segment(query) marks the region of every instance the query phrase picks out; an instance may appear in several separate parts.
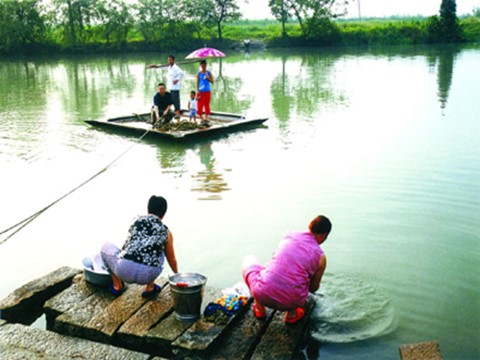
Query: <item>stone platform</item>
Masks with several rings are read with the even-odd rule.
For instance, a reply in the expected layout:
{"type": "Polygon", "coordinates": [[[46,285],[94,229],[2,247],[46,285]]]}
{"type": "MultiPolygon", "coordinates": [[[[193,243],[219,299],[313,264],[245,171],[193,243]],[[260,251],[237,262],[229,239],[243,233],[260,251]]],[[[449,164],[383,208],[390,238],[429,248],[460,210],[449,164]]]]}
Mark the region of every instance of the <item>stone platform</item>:
{"type": "MultiPolygon", "coordinates": [[[[299,349],[306,335],[310,312],[314,302],[310,299],[306,307],[306,316],[296,324],[286,325],[283,321],[283,313],[268,311],[267,319],[260,321],[255,318],[249,304],[222,323],[209,322],[203,316],[192,323],[178,320],[174,312],[174,303],[168,282],[165,278],[156,279],[163,289],[160,295],[152,299],[141,298],[142,286],[129,284],[122,295],[115,297],[107,289],[87,283],[79,269],[61,268],[23,286],[0,302],[0,309],[3,321],[0,339],[0,351],[9,355],[8,359],[33,358],[33,354],[49,359],[99,358],[120,359],[160,359],[281,359],[304,358],[299,353],[299,349]],[[45,314],[47,331],[18,324],[28,324],[41,314],[45,314]],[[107,353],[112,355],[96,357],[91,352],[107,353]],[[91,348],[90,353],[83,354],[85,348],[91,348]]],[[[206,286],[201,310],[210,302],[222,295],[220,290],[206,286]]]]}

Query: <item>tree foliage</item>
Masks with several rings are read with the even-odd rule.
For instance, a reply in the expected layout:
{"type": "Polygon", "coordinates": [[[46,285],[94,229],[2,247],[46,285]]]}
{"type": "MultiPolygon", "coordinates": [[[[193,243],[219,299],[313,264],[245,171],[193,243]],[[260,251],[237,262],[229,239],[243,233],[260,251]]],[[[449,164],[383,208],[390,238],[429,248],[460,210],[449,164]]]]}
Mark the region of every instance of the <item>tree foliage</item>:
{"type": "Polygon", "coordinates": [[[6,52],[19,51],[24,51],[30,45],[38,44],[45,41],[46,31],[44,20],[40,14],[41,9],[39,0],[24,0],[22,1],[14,1],[0,2],[0,49],[6,52]]]}
{"type": "Polygon", "coordinates": [[[209,0],[205,9],[206,11],[203,15],[206,20],[205,23],[208,25],[212,24],[216,26],[217,30],[218,39],[221,40],[223,39],[222,34],[222,26],[225,22],[237,20],[241,17],[241,13],[239,12],[239,8],[235,0],[209,0]]]}
{"type": "Polygon", "coordinates": [[[264,41],[273,46],[334,45],[413,44],[431,42],[480,41],[480,9],[476,9],[470,17],[458,20],[456,16],[456,4],[454,0],[443,0],[438,15],[412,22],[396,21],[387,24],[387,19],[379,23],[374,20],[354,24],[351,20],[333,21],[337,17],[343,14],[347,0],[269,0],[270,9],[276,20],[243,21],[235,23],[241,16],[237,2],[246,0],[53,0],[0,0],[0,53],[14,53],[44,51],[59,49],[65,51],[127,50],[164,49],[190,49],[208,42],[214,46],[226,46],[230,43],[248,38],[264,41]]]}
{"type": "Polygon", "coordinates": [[[101,22],[105,39],[107,44],[110,44],[111,40],[120,44],[126,44],[128,33],[134,24],[134,20],[129,8],[123,0],[101,0],[97,3],[98,11],[98,15],[101,22]]]}
{"type": "Polygon", "coordinates": [[[99,19],[99,14],[96,5],[96,0],[53,0],[54,7],[52,11],[54,12],[53,16],[56,25],[62,29],[63,37],[63,44],[68,47],[76,47],[85,44],[89,37],[88,27],[93,24],[95,20],[99,19]]]}
{"type": "Polygon", "coordinates": [[[138,29],[146,42],[155,42],[159,40],[162,34],[162,30],[164,22],[163,4],[163,0],[139,0],[137,4],[134,5],[134,9],[136,12],[137,25],[138,29]]]}
{"type": "Polygon", "coordinates": [[[211,11],[212,4],[210,0],[195,0],[190,2],[189,6],[186,6],[185,11],[186,19],[189,23],[197,37],[200,39],[202,38],[202,32],[206,27],[210,25],[209,22],[210,17],[208,16],[210,9],[211,11]]]}
{"type": "Polygon", "coordinates": [[[269,0],[269,6],[272,14],[277,20],[281,22],[282,28],[282,36],[284,39],[287,35],[286,28],[286,23],[287,23],[290,16],[287,5],[285,0],[269,0]]]}
{"type": "Polygon", "coordinates": [[[348,0],[270,0],[269,4],[272,14],[281,22],[284,29],[286,23],[290,18],[294,19],[299,23],[302,33],[305,38],[311,38],[314,34],[318,34],[327,24],[330,31],[331,27],[330,20],[346,13],[345,7],[348,3],[348,0]]]}
{"type": "Polygon", "coordinates": [[[429,18],[428,28],[429,38],[431,42],[444,42],[449,43],[461,41],[461,31],[458,19],[456,15],[456,0],[442,0],[440,8],[440,16],[436,15],[429,18]]]}

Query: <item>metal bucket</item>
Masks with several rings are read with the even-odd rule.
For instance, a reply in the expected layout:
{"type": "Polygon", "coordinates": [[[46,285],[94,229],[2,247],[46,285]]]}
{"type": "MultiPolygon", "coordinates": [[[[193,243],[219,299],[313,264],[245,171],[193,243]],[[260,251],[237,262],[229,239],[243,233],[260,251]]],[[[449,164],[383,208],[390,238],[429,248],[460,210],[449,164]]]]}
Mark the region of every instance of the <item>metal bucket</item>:
{"type": "Polygon", "coordinates": [[[180,273],[169,276],[169,282],[174,302],[175,315],[178,320],[185,321],[194,321],[200,317],[202,300],[203,299],[204,289],[207,278],[203,275],[196,273],[180,273]]]}

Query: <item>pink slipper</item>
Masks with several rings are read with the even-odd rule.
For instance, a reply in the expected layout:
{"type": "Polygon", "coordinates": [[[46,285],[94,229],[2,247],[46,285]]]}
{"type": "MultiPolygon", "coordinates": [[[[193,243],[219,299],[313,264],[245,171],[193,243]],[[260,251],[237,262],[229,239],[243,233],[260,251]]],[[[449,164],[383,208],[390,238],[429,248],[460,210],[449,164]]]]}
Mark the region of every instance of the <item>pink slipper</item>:
{"type": "Polygon", "coordinates": [[[288,317],[288,313],[287,311],[284,318],[284,322],[290,324],[296,323],[297,322],[304,317],[305,313],[303,308],[299,307],[297,308],[296,309],[296,313],[295,317],[291,318],[288,317]]]}
{"type": "Polygon", "coordinates": [[[265,311],[261,311],[257,306],[255,302],[254,301],[252,308],[253,311],[256,318],[259,319],[265,319],[266,317],[266,313],[265,311]]]}

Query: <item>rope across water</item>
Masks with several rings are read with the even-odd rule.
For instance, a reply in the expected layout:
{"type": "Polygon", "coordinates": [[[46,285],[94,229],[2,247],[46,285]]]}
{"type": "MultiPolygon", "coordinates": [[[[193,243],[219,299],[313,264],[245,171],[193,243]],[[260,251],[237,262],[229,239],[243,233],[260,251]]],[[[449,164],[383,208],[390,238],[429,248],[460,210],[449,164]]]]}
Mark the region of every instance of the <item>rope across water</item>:
{"type": "Polygon", "coordinates": [[[115,163],[129,151],[152,130],[148,128],[136,141],[104,167],[92,176],[87,179],[74,188],[63,195],[43,208],[29,216],[17,223],[1,231],[0,235],[3,235],[11,231],[14,231],[4,239],[0,241],[1,246],[30,223],[36,219],[40,215],[47,210],[71,194],[85,185],[103,173],[115,163]]]}

